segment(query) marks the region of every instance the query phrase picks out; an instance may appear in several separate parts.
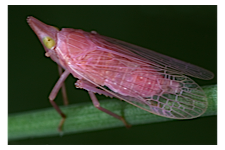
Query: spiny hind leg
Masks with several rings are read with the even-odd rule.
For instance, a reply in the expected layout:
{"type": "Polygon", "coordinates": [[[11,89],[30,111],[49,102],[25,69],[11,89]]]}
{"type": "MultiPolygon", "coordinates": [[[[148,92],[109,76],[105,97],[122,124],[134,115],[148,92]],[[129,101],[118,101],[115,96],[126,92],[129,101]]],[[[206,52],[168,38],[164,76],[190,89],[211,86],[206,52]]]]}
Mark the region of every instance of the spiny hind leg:
{"type": "Polygon", "coordinates": [[[88,91],[89,94],[94,106],[98,109],[116,118],[122,121],[127,128],[129,128],[131,125],[128,124],[124,118],[125,117],[123,117],[112,112],[100,106],[100,104],[98,100],[93,92],[88,91]]]}
{"type": "Polygon", "coordinates": [[[103,94],[104,95],[112,98],[114,96],[106,91],[104,91],[100,89],[96,88],[97,87],[93,84],[85,80],[78,80],[75,84],[76,87],[79,88],[84,89],[91,92],[101,94],[99,95],[103,94]]]}
{"type": "Polygon", "coordinates": [[[131,125],[128,124],[124,118],[125,117],[123,117],[112,112],[100,106],[100,104],[94,93],[102,94],[106,96],[112,97],[114,96],[109,93],[100,89],[96,88],[96,86],[89,82],[85,80],[78,80],[75,85],[76,85],[77,88],[82,88],[87,90],[89,94],[94,106],[98,109],[116,118],[120,120],[124,123],[127,128],[129,128],[131,125]]]}

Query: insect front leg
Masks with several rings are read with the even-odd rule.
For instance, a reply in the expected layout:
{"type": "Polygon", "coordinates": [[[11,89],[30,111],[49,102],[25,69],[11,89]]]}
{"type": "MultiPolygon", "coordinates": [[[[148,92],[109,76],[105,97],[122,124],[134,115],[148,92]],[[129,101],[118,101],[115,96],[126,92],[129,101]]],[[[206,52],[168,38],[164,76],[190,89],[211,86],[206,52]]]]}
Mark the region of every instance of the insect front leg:
{"type": "MultiPolygon", "coordinates": [[[[64,103],[64,105],[68,105],[68,100],[66,91],[65,82],[63,82],[61,89],[64,103]]],[[[63,68],[59,65],[58,66],[59,75],[61,76],[63,72],[63,68]]]]}
{"type": "Polygon", "coordinates": [[[124,118],[125,117],[123,117],[112,112],[100,106],[100,104],[94,93],[103,94],[106,96],[112,97],[114,96],[109,93],[100,89],[97,89],[96,86],[89,82],[85,80],[78,80],[75,85],[76,85],[77,88],[82,88],[87,90],[89,94],[94,106],[98,109],[116,118],[120,120],[124,123],[127,128],[129,128],[131,125],[128,124],[124,118]]]}
{"type": "Polygon", "coordinates": [[[62,131],[62,127],[66,117],[64,113],[62,112],[58,106],[54,101],[55,98],[59,90],[62,86],[65,80],[68,76],[70,73],[69,71],[65,70],[62,74],[57,82],[53,88],[49,96],[49,100],[52,105],[60,115],[61,115],[62,119],[60,122],[58,129],[60,131],[62,131]]]}

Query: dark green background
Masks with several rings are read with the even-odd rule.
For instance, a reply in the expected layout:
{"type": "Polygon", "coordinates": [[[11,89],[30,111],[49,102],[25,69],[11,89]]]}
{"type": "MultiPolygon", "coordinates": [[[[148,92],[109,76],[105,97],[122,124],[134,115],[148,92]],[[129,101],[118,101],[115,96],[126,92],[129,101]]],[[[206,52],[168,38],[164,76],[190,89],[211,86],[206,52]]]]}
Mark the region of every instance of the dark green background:
{"type": "MultiPolygon", "coordinates": [[[[48,96],[52,88],[59,77],[56,64],[44,56],[44,50],[37,38],[26,22],[26,16],[33,16],[48,24],[56,26],[60,28],[64,27],[82,29],[86,31],[90,31],[95,30],[100,34],[118,39],[144,47],[197,65],[212,71],[215,75],[214,79],[208,81],[197,79],[193,79],[200,85],[208,85],[217,84],[217,6],[9,6],[8,9],[8,61],[8,114],[51,107],[51,105],[48,100],[48,96]]],[[[214,116],[182,121],[175,121],[163,123],[158,123],[135,126],[128,130],[125,128],[120,128],[89,132],[69,135],[52,137],[19,140],[15,141],[10,141],[9,144],[217,144],[217,118],[214,116]]],[[[90,102],[87,92],[83,90],[75,89],[74,84],[76,80],[71,75],[66,81],[67,91],[70,103],[90,102]]],[[[61,93],[56,100],[57,104],[62,104],[61,93]]],[[[104,100],[104,97],[99,98],[104,100]]]]}

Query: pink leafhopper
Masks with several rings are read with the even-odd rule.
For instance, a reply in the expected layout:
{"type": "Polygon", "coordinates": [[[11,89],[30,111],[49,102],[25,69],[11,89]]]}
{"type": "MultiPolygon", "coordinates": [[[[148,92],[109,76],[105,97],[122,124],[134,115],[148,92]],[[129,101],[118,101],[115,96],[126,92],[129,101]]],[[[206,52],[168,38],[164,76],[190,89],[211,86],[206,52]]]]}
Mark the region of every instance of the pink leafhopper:
{"type": "Polygon", "coordinates": [[[63,28],[60,30],[52,26],[45,24],[33,17],[28,17],[27,20],[29,25],[36,34],[41,42],[46,52],[45,55],[57,63],[59,67],[60,77],[51,92],[49,98],[50,102],[62,117],[59,127],[60,132],[66,117],[56,104],[54,100],[61,87],[62,89],[64,102],[67,103],[67,99],[64,82],[68,75],[70,74],[79,79],[74,85],[78,88],[82,88],[87,90],[95,107],[104,112],[122,121],[127,127],[129,126],[123,117],[101,107],[94,93],[102,94],[106,96],[118,98],[149,112],[164,117],[176,119],[188,119],[195,118],[201,115],[206,111],[208,103],[205,94],[199,85],[187,76],[208,80],[213,78],[213,73],[200,67],[158,53],[151,50],[147,49],[105,36],[100,35],[94,31],[89,33],[79,29],[63,28]],[[65,71],[61,72],[63,68],[65,71]]]}

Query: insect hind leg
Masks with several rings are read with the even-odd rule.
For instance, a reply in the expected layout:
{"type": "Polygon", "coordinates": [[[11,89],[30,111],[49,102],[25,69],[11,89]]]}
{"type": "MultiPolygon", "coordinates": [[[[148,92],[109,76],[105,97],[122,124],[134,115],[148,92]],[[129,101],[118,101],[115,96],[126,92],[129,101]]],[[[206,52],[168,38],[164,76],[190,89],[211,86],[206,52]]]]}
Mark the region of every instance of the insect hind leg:
{"type": "Polygon", "coordinates": [[[116,118],[120,120],[124,123],[127,128],[129,128],[131,125],[128,124],[124,118],[125,117],[123,117],[112,112],[100,106],[100,104],[94,93],[102,94],[106,96],[108,96],[112,98],[114,96],[109,93],[100,89],[96,88],[97,87],[93,84],[85,80],[78,80],[75,84],[76,87],[78,88],[82,88],[87,90],[89,94],[94,106],[98,109],[116,118]]]}
{"type": "Polygon", "coordinates": [[[100,89],[96,88],[97,87],[93,84],[85,80],[78,80],[75,84],[76,87],[79,88],[84,89],[91,92],[100,94],[101,95],[102,94],[108,97],[112,97],[111,98],[114,96],[109,93],[100,89]]]}
{"type": "Polygon", "coordinates": [[[129,128],[132,126],[128,124],[124,118],[125,117],[123,117],[112,112],[100,106],[100,104],[98,100],[93,92],[88,91],[89,94],[94,106],[98,109],[116,118],[122,121],[127,128],[129,128]]]}

